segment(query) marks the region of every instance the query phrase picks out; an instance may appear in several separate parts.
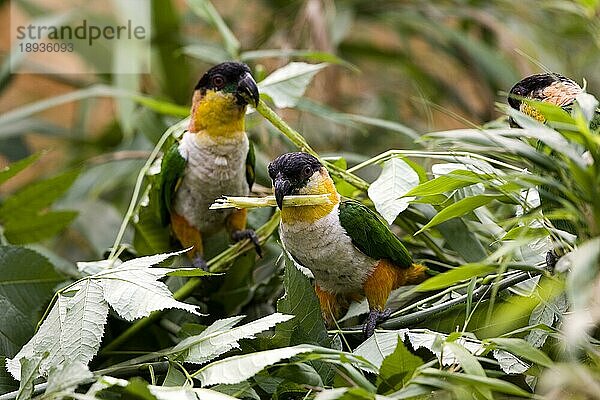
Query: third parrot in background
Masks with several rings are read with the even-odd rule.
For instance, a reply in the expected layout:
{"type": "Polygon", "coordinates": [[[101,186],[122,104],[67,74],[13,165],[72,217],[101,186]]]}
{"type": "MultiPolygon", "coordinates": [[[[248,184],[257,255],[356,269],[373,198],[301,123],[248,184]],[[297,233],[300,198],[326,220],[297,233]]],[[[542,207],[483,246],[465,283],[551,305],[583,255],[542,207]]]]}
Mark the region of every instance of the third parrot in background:
{"type": "MultiPolygon", "coordinates": [[[[545,117],[536,109],[534,104],[528,104],[522,99],[529,99],[549,103],[562,108],[570,113],[577,96],[585,91],[574,81],[557,73],[544,73],[529,76],[516,83],[511,89],[508,98],[508,102],[511,107],[541,122],[545,122],[545,117]]],[[[539,188],[542,210],[549,212],[560,208],[560,199],[566,197],[556,189],[547,185],[541,185],[539,188]]],[[[573,234],[577,234],[577,230],[570,220],[554,218],[550,220],[556,228],[573,234]]],[[[549,267],[553,268],[561,252],[552,250],[547,253],[546,260],[549,267]]],[[[596,110],[589,127],[593,130],[600,128],[600,111],[596,110]]],[[[541,151],[545,149],[551,153],[554,153],[538,140],[537,149],[541,151]]],[[[511,125],[518,126],[511,118],[511,125]]]]}
{"type": "Polygon", "coordinates": [[[161,222],[165,225],[169,224],[174,235],[184,248],[192,247],[189,254],[196,266],[204,267],[203,252],[203,239],[225,228],[235,241],[251,238],[260,256],[260,249],[255,232],[246,228],[246,210],[208,210],[215,199],[225,195],[245,196],[249,194],[254,178],[254,153],[245,131],[244,123],[248,101],[255,105],[259,102],[258,88],[249,68],[245,64],[234,62],[225,62],[211,68],[201,78],[194,89],[189,127],[179,143],[174,144],[164,155],[155,191],[158,200],[161,222]]]}
{"type": "MultiPolygon", "coordinates": [[[[510,90],[508,98],[508,102],[511,107],[542,122],[546,121],[542,114],[536,110],[534,105],[527,104],[523,99],[529,99],[542,102],[546,102],[562,108],[569,112],[577,96],[585,91],[574,81],[557,73],[544,73],[529,76],[516,83],[510,90]]],[[[600,128],[600,111],[596,110],[595,116],[592,119],[590,126],[592,130],[600,128]]]]}
{"type": "Polygon", "coordinates": [[[341,199],[328,172],[314,156],[304,153],[288,153],[280,156],[269,164],[268,171],[273,183],[277,205],[281,210],[280,237],[284,247],[298,263],[310,270],[315,278],[315,288],[323,316],[329,325],[346,311],[351,301],[367,298],[370,311],[363,330],[367,337],[372,335],[377,322],[388,317],[391,311],[384,308],[391,290],[404,285],[420,283],[428,277],[426,266],[414,263],[409,252],[377,214],[357,201],[341,199]],[[286,195],[328,194],[330,204],[283,207],[283,201],[286,195]]]}

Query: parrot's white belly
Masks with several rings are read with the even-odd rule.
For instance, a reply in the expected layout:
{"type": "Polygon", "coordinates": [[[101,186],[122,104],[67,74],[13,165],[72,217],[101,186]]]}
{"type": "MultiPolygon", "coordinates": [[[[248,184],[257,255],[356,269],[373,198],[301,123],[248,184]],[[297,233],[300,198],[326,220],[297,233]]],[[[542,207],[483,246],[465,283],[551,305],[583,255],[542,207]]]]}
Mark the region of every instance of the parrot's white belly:
{"type": "Polygon", "coordinates": [[[246,159],[249,147],[248,139],[245,134],[233,139],[221,139],[217,142],[207,135],[200,136],[186,131],[179,146],[180,153],[187,161],[183,179],[176,193],[174,207],[177,214],[184,216],[190,224],[197,228],[203,234],[212,234],[223,228],[227,218],[234,210],[209,210],[210,205],[217,199],[224,195],[245,196],[249,195],[249,187],[246,178],[246,159]]]}
{"type": "Polygon", "coordinates": [[[281,239],[286,250],[302,265],[312,272],[318,285],[327,292],[336,293],[361,292],[364,282],[374,269],[378,261],[365,255],[353,245],[351,239],[339,222],[338,205],[336,205],[330,214],[312,223],[302,222],[280,224],[279,230],[281,239]]]}

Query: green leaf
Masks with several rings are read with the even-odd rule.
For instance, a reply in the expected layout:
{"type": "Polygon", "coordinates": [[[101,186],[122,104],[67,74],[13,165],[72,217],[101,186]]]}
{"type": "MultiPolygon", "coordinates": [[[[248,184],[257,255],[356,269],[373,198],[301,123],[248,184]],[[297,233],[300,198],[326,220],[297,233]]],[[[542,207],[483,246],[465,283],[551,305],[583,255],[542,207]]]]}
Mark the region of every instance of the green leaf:
{"type": "Polygon", "coordinates": [[[31,214],[51,205],[57,199],[64,194],[73,183],[79,174],[79,170],[74,170],[63,174],[31,184],[13,194],[7,198],[0,208],[0,219],[6,220],[8,219],[17,218],[24,213],[31,214]]]}
{"type": "Polygon", "coordinates": [[[396,348],[393,353],[387,356],[382,362],[377,380],[378,384],[378,393],[388,393],[392,391],[396,391],[404,387],[411,378],[417,368],[423,364],[423,360],[409,352],[398,334],[396,348]]]}
{"type": "Polygon", "coordinates": [[[16,244],[22,244],[35,242],[52,237],[60,232],[65,228],[77,217],[78,213],[71,211],[53,211],[39,215],[22,213],[17,219],[12,217],[5,222],[4,227],[4,233],[9,242],[16,244]]]}
{"type": "Polygon", "coordinates": [[[241,382],[253,376],[266,367],[299,354],[313,351],[314,347],[298,345],[300,346],[287,347],[271,350],[256,352],[227,358],[211,363],[200,369],[195,377],[201,381],[203,386],[207,386],[217,384],[233,384],[241,382]]]}
{"type": "Polygon", "coordinates": [[[376,180],[369,186],[368,193],[369,197],[373,202],[376,209],[383,218],[391,225],[399,214],[407,208],[414,197],[402,197],[408,192],[419,184],[419,176],[407,163],[400,158],[392,158],[384,163],[382,172],[376,180]]]}
{"type": "MultiPolygon", "coordinates": [[[[89,278],[98,280],[103,288],[104,298],[121,317],[129,321],[148,316],[151,312],[166,309],[180,309],[198,315],[197,307],[191,304],[184,303],[174,299],[172,294],[167,285],[159,280],[170,273],[175,273],[174,269],[151,267],[181,252],[175,252],[137,258],[125,262],[119,266],[101,271],[89,278]]],[[[195,270],[195,268],[180,268],[180,270],[195,270]]]]}
{"type": "MultiPolygon", "coordinates": [[[[446,342],[443,348],[450,350],[458,361],[466,374],[467,374],[485,377],[486,375],[484,369],[474,355],[463,347],[455,342],[446,342]]],[[[485,398],[493,400],[493,396],[490,390],[484,386],[476,388],[477,392],[481,393],[485,398]]]]}
{"type": "Polygon", "coordinates": [[[15,162],[3,168],[0,172],[0,185],[2,184],[29,166],[37,161],[40,157],[42,153],[37,153],[30,156],[15,162]]]}
{"type": "Polygon", "coordinates": [[[172,386],[176,387],[178,386],[182,386],[186,383],[187,379],[184,373],[179,369],[181,368],[176,367],[174,363],[169,363],[169,367],[166,375],[163,381],[162,386],[170,387],[172,386]]]}
{"type": "Polygon", "coordinates": [[[496,271],[496,267],[479,264],[468,264],[463,266],[453,269],[435,276],[418,285],[415,289],[417,291],[430,291],[445,288],[462,281],[467,280],[475,276],[485,275],[496,271]]]}
{"type": "MultiPolygon", "coordinates": [[[[275,330],[275,335],[271,341],[278,346],[285,346],[305,344],[312,344],[331,348],[331,342],[321,312],[320,305],[313,287],[308,277],[301,272],[290,258],[285,253],[284,262],[284,274],[283,285],[286,293],[277,301],[277,312],[296,316],[292,320],[278,324],[275,330]]],[[[328,382],[332,377],[332,366],[314,361],[313,366],[320,374],[323,382],[328,382]]]]}
{"type": "Polygon", "coordinates": [[[536,228],[528,226],[518,226],[513,228],[502,237],[502,240],[510,240],[527,238],[528,239],[535,239],[545,237],[549,234],[547,229],[543,228],[536,228]]]}
{"type": "Polygon", "coordinates": [[[170,352],[180,355],[184,362],[200,364],[204,363],[221,355],[235,348],[239,348],[239,340],[244,339],[254,338],[256,334],[269,329],[279,323],[291,320],[294,316],[275,313],[235,328],[234,326],[246,316],[238,316],[216,321],[204,330],[201,334],[186,338],[176,345],[170,352]]]}
{"type": "Polygon", "coordinates": [[[530,343],[523,339],[517,338],[490,338],[489,341],[494,343],[505,350],[517,356],[521,357],[545,367],[550,368],[554,365],[554,362],[542,351],[533,347],[530,343]]]}
{"type": "Polygon", "coordinates": [[[0,354],[9,357],[14,356],[20,348],[33,335],[42,305],[51,297],[54,288],[64,280],[55,270],[47,259],[33,250],[15,246],[0,246],[0,302],[3,306],[0,315],[0,354]]]}
{"type": "Polygon", "coordinates": [[[305,275],[297,268],[292,260],[286,254],[285,261],[285,271],[283,284],[285,289],[285,295],[277,301],[277,312],[296,316],[293,320],[279,324],[276,328],[276,335],[274,338],[278,345],[285,346],[306,343],[330,347],[331,343],[322,317],[319,303],[313,287],[310,282],[309,278],[305,275]]]}
{"type": "Polygon", "coordinates": [[[474,196],[467,197],[454,203],[438,212],[431,220],[418,231],[414,234],[417,235],[425,230],[440,224],[454,218],[463,216],[470,212],[495,200],[504,196],[492,195],[476,195],[474,196]]]}
{"type": "Polygon", "coordinates": [[[416,196],[436,195],[452,191],[456,189],[468,186],[476,183],[485,182],[486,176],[482,174],[478,174],[474,172],[465,170],[456,170],[447,174],[423,183],[414,188],[404,195],[405,197],[416,196]]]}
{"type": "Polygon", "coordinates": [[[162,225],[159,218],[150,207],[144,207],[139,208],[137,219],[134,223],[135,232],[133,242],[135,249],[142,255],[146,255],[166,252],[171,249],[171,237],[168,228],[162,225]]]}
{"type": "Polygon", "coordinates": [[[292,62],[275,71],[262,81],[258,83],[259,90],[270,97],[278,108],[294,107],[302,96],[316,73],[327,66],[327,63],[315,64],[311,64],[300,62],[292,62]]]}
{"type": "Polygon", "coordinates": [[[69,286],[68,291],[57,295],[54,303],[47,316],[34,336],[13,358],[7,361],[8,370],[16,377],[20,375],[20,360],[40,356],[48,352],[49,356],[40,366],[40,374],[45,375],[52,369],[74,361],[87,365],[99,349],[110,305],[122,318],[130,320],[148,316],[153,311],[174,308],[181,309],[198,315],[197,307],[175,300],[165,283],[158,280],[174,270],[167,268],[151,268],[154,265],[182,252],[176,252],[132,259],[110,269],[111,263],[107,260],[95,263],[98,270],[95,274],[83,278],[69,286]]]}

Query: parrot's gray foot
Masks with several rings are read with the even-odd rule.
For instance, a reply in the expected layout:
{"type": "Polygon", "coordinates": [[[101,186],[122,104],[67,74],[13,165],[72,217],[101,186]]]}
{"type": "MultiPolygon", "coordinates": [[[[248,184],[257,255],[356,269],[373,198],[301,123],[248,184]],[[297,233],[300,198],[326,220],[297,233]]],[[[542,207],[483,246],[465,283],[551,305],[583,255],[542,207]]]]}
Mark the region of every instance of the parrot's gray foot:
{"type": "Polygon", "coordinates": [[[208,271],[208,267],[207,262],[200,256],[196,256],[192,261],[192,265],[194,268],[198,268],[204,270],[204,271],[208,271]]]}
{"type": "Polygon", "coordinates": [[[391,314],[391,309],[386,309],[382,311],[376,309],[372,309],[369,313],[365,322],[363,326],[363,334],[365,339],[366,339],[373,335],[376,326],[378,322],[381,322],[387,319],[391,314]]]}
{"type": "Polygon", "coordinates": [[[254,245],[256,252],[260,258],[263,256],[258,237],[253,229],[245,229],[243,230],[239,230],[233,231],[231,235],[233,240],[236,242],[240,241],[244,239],[249,239],[254,245]]]}
{"type": "Polygon", "coordinates": [[[546,253],[546,265],[548,270],[552,272],[554,269],[556,265],[559,258],[556,253],[552,250],[551,250],[546,253]]]}

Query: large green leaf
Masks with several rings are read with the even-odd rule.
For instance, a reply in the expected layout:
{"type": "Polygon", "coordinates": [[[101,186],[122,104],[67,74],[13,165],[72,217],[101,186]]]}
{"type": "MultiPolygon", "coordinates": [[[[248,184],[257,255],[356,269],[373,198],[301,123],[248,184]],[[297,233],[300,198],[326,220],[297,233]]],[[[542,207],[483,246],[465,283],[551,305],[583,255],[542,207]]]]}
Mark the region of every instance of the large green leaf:
{"type": "Polygon", "coordinates": [[[384,358],[380,368],[377,380],[379,393],[388,393],[392,391],[396,391],[404,387],[411,378],[416,369],[423,364],[423,360],[417,356],[413,355],[405,346],[398,334],[396,348],[393,353],[384,358]]]}
{"type": "Polygon", "coordinates": [[[57,176],[33,183],[20,190],[8,197],[0,207],[0,219],[4,220],[13,219],[18,219],[24,213],[34,213],[41,210],[46,207],[50,206],[54,201],[64,194],[73,183],[79,174],[79,170],[73,170],[57,176]]]}
{"type": "Polygon", "coordinates": [[[33,250],[15,246],[0,246],[0,301],[3,305],[3,310],[0,314],[0,354],[9,357],[14,356],[21,346],[30,338],[34,331],[44,304],[51,296],[55,287],[64,280],[54,269],[47,259],[33,250]]]}
{"type": "Polygon", "coordinates": [[[52,211],[40,215],[23,213],[17,218],[8,219],[4,225],[4,233],[9,242],[16,244],[20,244],[36,242],[45,239],[49,238],[57,234],[65,228],[77,217],[78,213],[73,211],[52,211]]]}
{"type": "Polygon", "coordinates": [[[115,266],[107,260],[78,266],[85,272],[95,268],[94,274],[81,279],[57,295],[54,303],[47,316],[34,336],[13,358],[7,361],[8,369],[15,378],[21,376],[21,361],[49,355],[40,364],[39,375],[44,375],[54,368],[58,368],[74,360],[86,366],[97,353],[102,339],[110,305],[120,316],[129,321],[148,316],[152,311],[175,308],[198,314],[196,306],[175,300],[167,285],[158,280],[179,270],[189,271],[195,268],[153,268],[152,266],[180,253],[178,252],[135,258],[115,266]]]}
{"type": "Polygon", "coordinates": [[[15,246],[0,246],[0,302],[3,306],[3,310],[0,314],[0,394],[15,390],[18,385],[5,369],[5,358],[14,356],[22,345],[33,335],[43,305],[51,296],[55,287],[64,280],[54,269],[47,259],[33,250],[15,246]]]}
{"type": "Polygon", "coordinates": [[[277,325],[275,339],[277,344],[282,346],[306,343],[329,347],[331,344],[321,313],[320,306],[313,287],[308,277],[301,272],[290,258],[286,256],[284,260],[285,264],[284,284],[285,295],[277,301],[277,311],[282,314],[295,315],[294,319],[277,325]]]}

